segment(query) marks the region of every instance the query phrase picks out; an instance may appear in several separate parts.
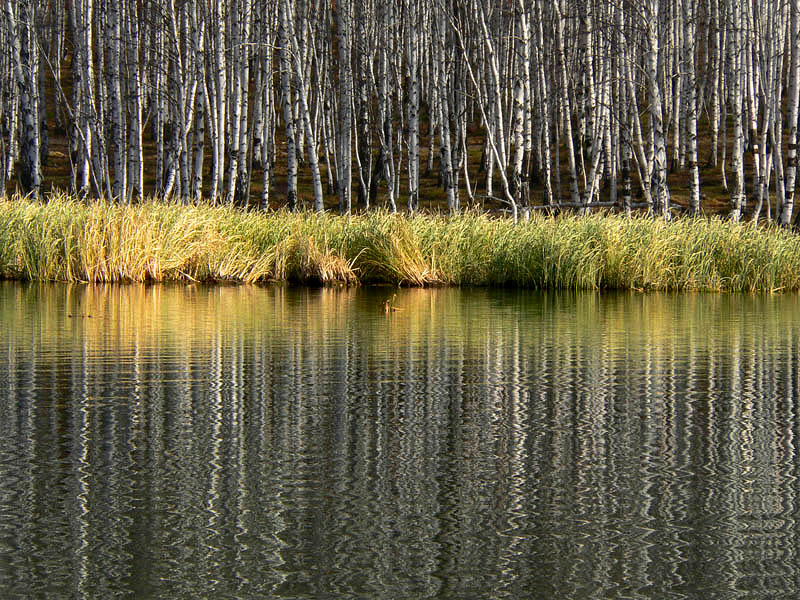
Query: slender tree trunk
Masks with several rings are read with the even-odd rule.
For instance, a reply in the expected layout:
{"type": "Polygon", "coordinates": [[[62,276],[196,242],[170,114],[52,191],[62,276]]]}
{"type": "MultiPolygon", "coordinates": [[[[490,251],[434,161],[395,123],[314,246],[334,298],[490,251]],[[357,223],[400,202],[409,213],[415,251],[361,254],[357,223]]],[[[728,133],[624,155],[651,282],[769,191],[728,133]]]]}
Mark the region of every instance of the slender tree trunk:
{"type": "Polygon", "coordinates": [[[791,64],[789,68],[789,86],[787,102],[788,124],[787,166],[785,172],[785,196],[779,219],[780,225],[788,225],[791,221],[794,205],[794,198],[796,182],[797,164],[798,122],[798,104],[800,104],[800,47],[798,40],[800,33],[800,0],[792,0],[790,6],[790,36],[791,64]]]}
{"type": "Polygon", "coordinates": [[[213,114],[212,129],[213,153],[213,167],[211,185],[211,201],[216,202],[221,198],[225,167],[225,146],[227,141],[226,130],[228,106],[227,101],[228,92],[227,83],[228,79],[227,42],[227,29],[225,15],[229,13],[229,0],[219,0],[214,6],[211,23],[217,23],[212,32],[213,40],[213,55],[212,60],[213,92],[208,97],[211,104],[209,112],[213,114]]]}
{"type": "Polygon", "coordinates": [[[516,66],[513,87],[513,101],[511,131],[512,160],[511,193],[526,213],[529,209],[528,184],[528,174],[524,169],[525,153],[526,149],[525,140],[526,113],[529,105],[525,102],[526,90],[530,88],[530,58],[528,17],[525,2],[521,0],[517,0],[515,7],[519,21],[519,34],[515,43],[514,62],[516,66]]]}
{"type": "Polygon", "coordinates": [[[291,47],[289,38],[288,23],[291,16],[287,11],[289,7],[288,2],[280,2],[279,45],[280,70],[286,145],[287,175],[287,209],[295,210],[297,203],[297,181],[298,173],[297,169],[296,136],[295,120],[292,106],[291,73],[291,47]]]}
{"type": "Polygon", "coordinates": [[[645,57],[645,69],[648,91],[650,124],[654,147],[653,152],[652,180],[653,210],[654,214],[669,219],[670,214],[669,197],[669,190],[667,186],[666,141],[663,123],[662,98],[662,92],[658,74],[658,59],[660,50],[658,25],[659,21],[659,0],[646,0],[646,10],[645,27],[648,44],[645,57]]]}
{"type": "MultiPolygon", "coordinates": [[[[92,25],[93,11],[92,0],[73,0],[70,4],[74,51],[73,68],[73,95],[74,117],[73,130],[76,142],[75,153],[75,161],[77,165],[73,186],[79,197],[84,197],[90,192],[90,182],[94,179],[92,172],[92,153],[94,109],[92,67],[90,63],[92,55],[92,25]]],[[[95,178],[95,189],[99,189],[95,178]]]]}
{"type": "Polygon", "coordinates": [[[38,198],[42,181],[39,147],[38,64],[38,47],[35,40],[34,17],[34,4],[29,0],[18,0],[16,15],[13,0],[6,0],[6,11],[9,27],[16,30],[12,33],[11,39],[19,99],[20,124],[19,133],[19,159],[18,173],[20,189],[23,194],[38,198]]]}
{"type": "Polygon", "coordinates": [[[107,79],[108,99],[110,106],[109,154],[113,179],[111,189],[113,198],[118,201],[122,200],[126,187],[123,109],[120,67],[121,57],[121,22],[122,18],[120,0],[108,0],[107,5],[106,49],[107,59],[107,79]]]}
{"type": "Polygon", "coordinates": [[[729,7],[729,18],[730,30],[727,35],[728,41],[728,62],[729,74],[726,78],[730,87],[730,103],[733,120],[733,129],[732,168],[734,175],[734,183],[731,193],[731,206],[730,215],[732,220],[737,222],[741,219],[744,196],[744,139],[743,116],[742,80],[743,62],[741,37],[742,33],[741,11],[739,7],[739,3],[734,0],[729,7]]]}
{"type": "Polygon", "coordinates": [[[406,40],[406,65],[409,90],[407,100],[408,140],[408,173],[409,177],[408,192],[408,209],[410,213],[418,210],[419,194],[419,92],[420,87],[419,78],[419,30],[418,26],[419,0],[404,0],[406,11],[406,25],[407,29],[406,40]]]}
{"type": "Polygon", "coordinates": [[[386,181],[389,207],[391,212],[396,212],[397,208],[394,190],[394,174],[392,100],[390,93],[390,59],[394,14],[393,9],[394,3],[387,0],[378,0],[378,20],[381,25],[381,42],[379,46],[378,63],[377,99],[378,109],[378,136],[380,147],[379,155],[380,159],[375,169],[380,171],[386,181]]]}
{"type": "Polygon", "coordinates": [[[128,176],[126,197],[127,201],[140,200],[143,195],[144,167],[143,150],[143,112],[142,75],[139,57],[140,47],[140,31],[138,21],[138,15],[133,11],[128,11],[126,15],[127,33],[128,89],[130,124],[128,139],[128,176]]]}
{"type": "MultiPolygon", "coordinates": [[[[312,123],[307,101],[309,93],[304,77],[303,67],[300,61],[301,54],[296,34],[289,19],[281,24],[287,31],[290,40],[291,50],[296,70],[296,79],[299,89],[297,96],[308,143],[308,149],[315,203],[315,210],[324,211],[324,202],[317,150],[316,136],[312,123]]],[[[282,12],[282,18],[286,19],[290,12],[289,0],[283,0],[284,8],[282,12]]]]}
{"type": "Polygon", "coordinates": [[[695,6],[694,0],[683,0],[683,21],[684,25],[683,46],[683,61],[685,72],[685,84],[686,120],[687,165],[689,172],[689,210],[692,215],[698,215],[700,211],[700,187],[698,157],[697,128],[697,90],[695,53],[696,37],[695,6]]]}
{"type": "Polygon", "coordinates": [[[581,201],[578,186],[578,178],[573,139],[569,93],[569,79],[564,41],[564,19],[561,9],[562,0],[555,0],[553,4],[555,10],[556,28],[556,39],[559,58],[559,68],[561,76],[560,104],[562,121],[564,125],[564,132],[569,173],[571,203],[576,205],[581,201]]]}
{"type": "Polygon", "coordinates": [[[352,121],[353,99],[353,76],[351,51],[352,37],[352,0],[338,0],[336,10],[338,41],[339,69],[339,103],[338,107],[339,125],[337,140],[337,149],[339,210],[341,214],[350,214],[352,209],[352,121]]]}
{"type": "Polygon", "coordinates": [[[439,15],[437,19],[438,25],[436,36],[438,40],[436,47],[437,55],[436,60],[439,64],[436,86],[437,86],[440,130],[440,159],[442,182],[450,213],[454,213],[459,210],[454,183],[454,171],[452,163],[452,157],[450,117],[449,109],[450,79],[452,64],[448,61],[445,46],[447,39],[447,31],[445,21],[445,15],[439,15]]]}

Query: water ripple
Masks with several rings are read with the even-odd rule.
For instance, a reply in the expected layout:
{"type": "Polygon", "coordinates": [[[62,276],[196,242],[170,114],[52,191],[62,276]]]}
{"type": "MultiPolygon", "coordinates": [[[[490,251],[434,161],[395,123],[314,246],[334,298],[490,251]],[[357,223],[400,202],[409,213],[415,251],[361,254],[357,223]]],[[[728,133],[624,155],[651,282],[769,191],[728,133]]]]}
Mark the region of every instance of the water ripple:
{"type": "Polygon", "coordinates": [[[386,290],[293,290],[282,288],[131,288],[50,288],[34,291],[19,286],[4,304],[8,284],[0,285],[0,306],[14,316],[0,331],[0,593],[4,597],[305,598],[795,598],[800,587],[797,521],[800,308],[797,299],[436,290],[398,290],[392,315],[380,311],[386,290]],[[103,316],[106,327],[62,318],[66,305],[103,316]],[[126,325],[131,310],[141,315],[142,327],[126,325]]]}

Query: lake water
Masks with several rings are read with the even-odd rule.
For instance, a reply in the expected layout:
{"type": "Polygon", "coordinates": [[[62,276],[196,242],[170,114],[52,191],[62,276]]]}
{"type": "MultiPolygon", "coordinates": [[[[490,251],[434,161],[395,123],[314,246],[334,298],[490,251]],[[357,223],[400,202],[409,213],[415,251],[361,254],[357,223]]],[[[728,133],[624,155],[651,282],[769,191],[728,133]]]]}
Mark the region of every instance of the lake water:
{"type": "Polygon", "coordinates": [[[0,597],[285,598],[797,598],[800,593],[799,469],[800,299],[796,296],[594,294],[442,289],[398,291],[389,315],[382,308],[393,289],[306,289],[178,285],[80,286],[0,283],[0,597]]]}

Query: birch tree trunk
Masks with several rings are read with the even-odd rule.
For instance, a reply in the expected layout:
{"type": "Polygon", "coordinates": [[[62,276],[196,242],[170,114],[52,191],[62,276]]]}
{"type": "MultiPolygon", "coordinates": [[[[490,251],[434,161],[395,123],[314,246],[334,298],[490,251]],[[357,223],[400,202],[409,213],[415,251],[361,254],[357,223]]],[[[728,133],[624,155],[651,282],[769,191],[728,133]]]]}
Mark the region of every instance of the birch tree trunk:
{"type": "MultiPolygon", "coordinates": [[[[579,10],[581,29],[579,38],[578,57],[579,69],[582,76],[578,88],[580,92],[578,106],[579,131],[581,166],[581,178],[585,186],[584,207],[594,198],[595,184],[587,177],[586,162],[587,158],[592,169],[596,171],[600,161],[601,143],[596,139],[597,133],[595,128],[596,94],[594,77],[593,28],[592,14],[594,10],[592,1],[588,0],[583,8],[579,10]]],[[[585,208],[581,211],[586,214],[589,210],[585,208]]]]}
{"type": "MultiPolygon", "coordinates": [[[[610,61],[606,61],[603,75],[603,79],[600,85],[601,93],[599,100],[598,121],[597,125],[600,131],[606,131],[609,125],[610,119],[611,91],[611,66],[610,61]]],[[[601,161],[603,154],[599,144],[593,144],[593,150],[591,154],[592,160],[590,170],[587,179],[587,188],[584,195],[584,207],[588,206],[599,190],[601,175],[601,161]]]]}
{"type": "Polygon", "coordinates": [[[12,33],[11,38],[19,99],[20,124],[19,131],[19,159],[18,174],[20,189],[23,194],[38,198],[42,181],[39,147],[38,66],[38,55],[34,25],[34,3],[30,0],[19,0],[16,12],[13,0],[6,0],[6,13],[9,29],[12,33]]]}
{"type": "Polygon", "coordinates": [[[295,210],[297,203],[297,164],[295,119],[292,107],[291,72],[291,47],[289,37],[288,25],[291,15],[286,13],[289,7],[288,2],[280,2],[279,13],[279,41],[280,75],[286,143],[287,177],[287,209],[295,210]]]}
{"type": "Polygon", "coordinates": [[[127,48],[128,80],[127,86],[130,120],[129,118],[128,152],[128,173],[126,197],[126,202],[141,199],[143,195],[144,169],[143,146],[143,107],[142,76],[139,56],[140,52],[140,31],[138,23],[138,15],[130,9],[125,15],[127,48]]]}
{"type": "MultiPolygon", "coordinates": [[[[449,105],[450,89],[450,77],[452,73],[452,65],[448,59],[445,47],[448,37],[447,33],[446,18],[445,14],[439,14],[436,19],[437,25],[436,36],[437,40],[436,47],[437,54],[436,59],[439,65],[436,86],[437,87],[440,129],[440,158],[442,185],[444,189],[449,211],[453,214],[459,210],[454,182],[454,172],[452,161],[451,131],[449,105]]],[[[440,6],[440,11],[445,7],[440,6]]]]}
{"type": "Polygon", "coordinates": [[[567,61],[564,40],[564,18],[561,8],[562,0],[554,0],[553,6],[555,11],[556,29],[556,40],[559,57],[559,68],[561,76],[560,105],[560,111],[561,119],[564,125],[564,133],[569,173],[569,183],[571,202],[576,205],[580,202],[580,197],[578,185],[578,178],[571,120],[571,113],[569,93],[569,77],[567,69],[567,61]]]}
{"type": "Polygon", "coordinates": [[[710,68],[709,76],[712,80],[710,106],[710,124],[712,135],[711,155],[709,161],[713,166],[717,166],[718,156],[720,113],[720,82],[722,46],[722,31],[719,6],[719,0],[709,0],[710,17],[711,57],[709,62],[710,68]]]}
{"type": "MultiPolygon", "coordinates": [[[[551,86],[552,74],[549,79],[545,66],[545,39],[543,22],[545,15],[541,2],[536,2],[532,14],[532,21],[535,25],[536,39],[532,45],[532,49],[535,56],[536,72],[536,94],[531,94],[538,99],[539,113],[538,122],[541,129],[540,136],[542,163],[544,174],[544,203],[549,205],[554,203],[558,195],[554,192],[552,184],[553,170],[551,158],[552,146],[551,131],[552,127],[551,118],[555,111],[550,92],[551,86]]],[[[550,56],[550,62],[554,63],[554,57],[550,56]]],[[[554,149],[557,157],[559,149],[554,149]]],[[[556,166],[556,176],[558,177],[558,167],[556,166]]]]}
{"type": "Polygon", "coordinates": [[[407,104],[406,108],[408,125],[408,211],[413,212],[418,209],[419,197],[419,96],[420,92],[419,71],[419,30],[418,26],[419,12],[419,0],[404,0],[404,4],[406,19],[406,36],[405,45],[408,88],[407,104]]]}
{"type": "Polygon", "coordinates": [[[376,168],[381,172],[386,182],[389,208],[392,213],[396,212],[397,206],[394,188],[393,123],[392,98],[390,93],[391,69],[390,57],[393,49],[393,39],[394,3],[389,0],[377,0],[378,8],[378,20],[380,24],[381,40],[379,46],[378,81],[376,82],[378,111],[378,137],[380,145],[379,158],[376,168]]]}
{"type": "Polygon", "coordinates": [[[337,138],[337,149],[339,210],[341,214],[350,214],[352,209],[352,121],[353,99],[353,76],[351,50],[352,36],[352,0],[338,0],[336,10],[338,41],[339,69],[339,91],[338,104],[339,126],[337,138]]]}
{"type": "Polygon", "coordinates": [[[80,197],[85,197],[90,192],[90,181],[94,178],[96,191],[100,189],[96,180],[92,175],[92,145],[93,141],[92,124],[94,112],[93,71],[90,62],[92,54],[92,31],[93,9],[92,0],[73,0],[70,4],[70,12],[74,50],[73,69],[73,101],[74,111],[73,130],[75,142],[75,160],[77,164],[73,185],[76,192],[80,197]]]}
{"type": "Polygon", "coordinates": [[[194,76],[196,88],[194,116],[195,120],[193,136],[192,153],[193,153],[191,190],[186,191],[196,204],[201,200],[203,191],[203,172],[205,148],[206,122],[207,85],[205,73],[205,20],[202,12],[193,6],[192,11],[192,25],[193,45],[196,53],[194,66],[195,70],[194,76]]]}
{"type": "Polygon", "coordinates": [[[697,88],[695,50],[696,37],[695,5],[694,0],[682,0],[684,29],[683,36],[683,61],[685,72],[685,99],[686,103],[685,116],[687,155],[687,167],[689,171],[689,210],[692,215],[698,215],[700,211],[700,187],[698,157],[697,130],[697,88]]]}
{"type": "MultiPolygon", "coordinates": [[[[316,135],[312,125],[310,112],[308,106],[308,100],[309,92],[304,78],[303,67],[300,61],[301,54],[296,33],[290,20],[282,24],[287,30],[296,72],[296,79],[299,89],[297,94],[304,127],[306,132],[310,167],[312,172],[312,180],[316,211],[324,211],[324,202],[317,149],[316,135]]],[[[289,0],[283,0],[284,8],[282,15],[284,19],[290,14],[289,0]]]]}
{"type": "Polygon", "coordinates": [[[730,30],[727,35],[728,42],[727,57],[729,74],[726,78],[730,88],[730,104],[733,121],[733,144],[731,160],[734,177],[734,183],[731,193],[731,203],[730,216],[735,223],[741,219],[744,194],[744,139],[743,116],[742,77],[743,68],[742,59],[742,27],[741,10],[739,4],[736,0],[732,0],[729,9],[729,18],[730,30]]]}
{"type": "Polygon", "coordinates": [[[237,0],[234,5],[231,33],[231,48],[233,53],[231,87],[231,130],[228,166],[228,182],[226,197],[228,204],[245,204],[245,191],[249,186],[249,174],[247,159],[249,144],[247,130],[248,108],[248,89],[250,56],[249,45],[252,10],[251,0],[237,0]]]}
{"type": "Polygon", "coordinates": [[[515,42],[514,55],[515,73],[513,87],[512,129],[511,142],[513,150],[512,163],[511,192],[525,212],[527,213],[529,204],[528,174],[524,167],[526,152],[525,125],[529,118],[526,114],[529,110],[529,105],[526,101],[526,96],[530,98],[530,48],[529,20],[525,1],[517,0],[515,7],[519,21],[519,34],[515,42]]]}
{"type": "Polygon", "coordinates": [[[126,187],[123,109],[120,65],[122,52],[121,43],[121,28],[122,14],[120,0],[108,0],[106,5],[107,11],[106,43],[108,100],[110,107],[110,125],[108,146],[113,182],[111,187],[112,198],[118,201],[122,200],[126,187]]]}
{"type": "Polygon", "coordinates": [[[212,35],[213,45],[212,73],[213,79],[213,91],[209,99],[211,105],[209,111],[212,115],[213,167],[211,185],[211,199],[214,203],[220,199],[225,169],[225,154],[227,114],[227,95],[228,67],[226,55],[227,45],[227,30],[225,16],[229,10],[228,0],[219,0],[210,12],[213,16],[211,23],[217,23],[212,35]]]}
{"type": "Polygon", "coordinates": [[[256,2],[255,33],[259,41],[256,61],[258,66],[255,92],[256,96],[253,126],[253,157],[256,168],[262,168],[262,189],[259,203],[262,210],[268,210],[270,199],[270,189],[272,182],[273,149],[272,136],[274,105],[273,82],[273,65],[275,21],[278,12],[276,3],[271,0],[267,2],[256,2]]]}
{"type": "Polygon", "coordinates": [[[669,190],[667,185],[666,146],[666,140],[664,128],[661,85],[658,75],[658,61],[660,49],[659,42],[659,0],[646,0],[645,7],[645,26],[647,46],[645,57],[645,70],[648,92],[650,125],[653,142],[653,156],[651,181],[653,201],[653,213],[666,219],[670,217],[669,190]]]}
{"type": "Polygon", "coordinates": [[[791,63],[789,69],[789,85],[787,102],[788,122],[787,162],[786,160],[784,199],[779,218],[780,225],[788,225],[791,221],[794,205],[794,198],[796,182],[797,164],[798,122],[798,104],[800,104],[800,45],[797,40],[800,35],[800,0],[792,0],[790,4],[790,17],[789,46],[791,53],[791,63]]]}
{"type": "Polygon", "coordinates": [[[370,189],[372,178],[372,137],[370,113],[370,74],[374,60],[375,41],[371,25],[374,18],[369,0],[351,0],[357,9],[357,17],[351,16],[355,23],[354,41],[356,69],[354,75],[354,98],[358,181],[358,205],[363,210],[369,209],[373,193],[370,189]]]}

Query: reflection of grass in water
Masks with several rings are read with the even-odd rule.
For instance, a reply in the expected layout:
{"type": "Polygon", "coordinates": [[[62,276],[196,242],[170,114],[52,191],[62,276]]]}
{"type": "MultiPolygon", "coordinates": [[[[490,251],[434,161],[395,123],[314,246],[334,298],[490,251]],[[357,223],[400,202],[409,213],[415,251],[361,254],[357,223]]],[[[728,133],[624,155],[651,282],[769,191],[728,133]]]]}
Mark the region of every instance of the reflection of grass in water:
{"type": "Polygon", "coordinates": [[[625,357],[631,349],[648,347],[658,352],[679,348],[711,351],[755,343],[770,344],[791,339],[796,330],[799,298],[793,295],[773,296],[698,294],[660,294],[573,292],[501,292],[480,289],[469,291],[450,288],[397,290],[392,304],[401,310],[384,313],[387,290],[342,288],[294,289],[283,286],[124,285],[0,284],[0,324],[0,339],[26,330],[38,343],[63,348],[75,345],[93,352],[155,348],[191,352],[217,340],[237,339],[265,347],[277,343],[326,346],[331,339],[350,340],[364,352],[395,356],[413,347],[423,353],[443,341],[481,355],[506,339],[544,346],[586,348],[601,362],[625,357]]]}
{"type": "Polygon", "coordinates": [[[651,219],[595,214],[588,217],[535,215],[530,222],[518,224],[472,212],[455,217],[420,215],[406,217],[378,212],[344,218],[329,214],[245,212],[227,207],[193,206],[153,201],[132,207],[101,203],[85,204],[63,195],[53,195],[45,205],[21,199],[0,200],[0,277],[39,280],[88,281],[293,281],[328,284],[370,282],[417,286],[446,284],[465,285],[508,285],[544,289],[704,290],[759,291],[794,290],[800,288],[800,237],[776,228],[734,224],[720,219],[676,220],[670,223],[651,219]]]}

